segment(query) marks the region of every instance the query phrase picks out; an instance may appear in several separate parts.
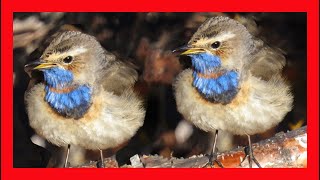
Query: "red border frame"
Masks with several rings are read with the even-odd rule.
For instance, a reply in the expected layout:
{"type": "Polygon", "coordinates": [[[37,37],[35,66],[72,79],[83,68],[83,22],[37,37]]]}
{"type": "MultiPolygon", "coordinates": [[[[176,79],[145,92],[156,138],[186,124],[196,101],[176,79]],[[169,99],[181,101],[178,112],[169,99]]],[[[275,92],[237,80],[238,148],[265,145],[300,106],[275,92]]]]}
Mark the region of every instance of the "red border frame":
{"type": "Polygon", "coordinates": [[[319,116],[318,112],[319,104],[319,31],[319,4],[318,0],[262,0],[258,1],[250,0],[242,0],[240,4],[237,0],[220,1],[208,0],[189,1],[167,0],[162,0],[158,2],[147,0],[136,0],[133,2],[129,0],[119,0],[110,2],[106,1],[92,0],[82,3],[78,0],[57,0],[49,2],[45,2],[36,0],[6,0],[1,7],[1,74],[1,145],[2,149],[1,156],[1,178],[6,179],[24,179],[28,178],[37,179],[61,179],[88,178],[92,179],[103,178],[108,179],[113,178],[122,179],[136,177],[140,179],[155,179],[174,178],[189,179],[200,178],[229,178],[264,179],[277,179],[290,178],[290,180],[300,179],[318,179],[319,175],[318,169],[319,167],[319,116]],[[221,169],[217,170],[213,169],[169,169],[49,169],[13,168],[13,87],[12,83],[13,63],[13,37],[13,12],[59,12],[57,11],[80,12],[103,12],[107,11],[120,12],[161,12],[165,11],[174,12],[207,12],[205,11],[235,12],[307,12],[307,97],[308,141],[308,168],[296,169],[221,169]]]}

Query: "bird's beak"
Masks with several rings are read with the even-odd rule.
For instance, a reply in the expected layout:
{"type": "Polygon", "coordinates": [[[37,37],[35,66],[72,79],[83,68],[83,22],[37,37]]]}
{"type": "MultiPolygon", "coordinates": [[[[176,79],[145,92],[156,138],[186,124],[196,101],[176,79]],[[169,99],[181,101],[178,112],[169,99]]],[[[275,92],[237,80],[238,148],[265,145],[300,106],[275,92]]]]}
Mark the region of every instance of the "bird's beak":
{"type": "Polygon", "coordinates": [[[33,70],[37,70],[38,68],[38,70],[42,69],[46,69],[51,68],[57,66],[57,64],[53,63],[40,63],[40,64],[34,67],[33,70]]]}
{"type": "Polygon", "coordinates": [[[192,46],[185,45],[187,46],[183,46],[172,51],[174,52],[178,52],[183,51],[180,55],[188,55],[202,53],[206,52],[206,50],[202,48],[190,47],[192,46]]]}
{"type": "Polygon", "coordinates": [[[51,68],[57,66],[57,64],[55,63],[49,63],[37,61],[33,61],[35,62],[32,62],[28,64],[26,64],[24,68],[26,70],[24,71],[38,70],[51,68]]]}
{"type": "Polygon", "coordinates": [[[38,60],[36,61],[35,61],[25,65],[24,67],[24,71],[30,76],[28,77],[32,77],[32,75],[31,75],[33,70],[38,70],[45,69],[57,66],[57,64],[53,63],[47,63],[41,62],[38,60]]]}

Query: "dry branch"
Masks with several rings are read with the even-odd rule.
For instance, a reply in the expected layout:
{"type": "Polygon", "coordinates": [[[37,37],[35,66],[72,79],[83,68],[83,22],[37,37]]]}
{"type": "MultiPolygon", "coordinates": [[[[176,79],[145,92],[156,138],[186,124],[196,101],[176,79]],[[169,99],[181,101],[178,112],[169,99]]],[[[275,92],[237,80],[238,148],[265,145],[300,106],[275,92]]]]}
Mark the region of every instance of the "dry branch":
{"type": "MultiPolygon", "coordinates": [[[[275,167],[280,168],[278,167],[288,168],[307,167],[307,126],[285,133],[282,132],[278,133],[272,138],[253,144],[254,155],[262,167],[267,168],[275,167]]],[[[208,157],[202,155],[194,156],[187,158],[175,158],[173,157],[170,159],[155,155],[149,156],[144,155],[142,156],[136,155],[130,158],[131,165],[125,165],[120,167],[147,168],[196,168],[207,167],[208,157]]],[[[224,153],[219,153],[217,158],[225,168],[235,168],[248,167],[248,162],[247,160],[240,164],[245,155],[244,151],[244,147],[239,147],[235,149],[224,153]]],[[[116,161],[106,157],[105,162],[105,167],[119,167],[116,161]]],[[[96,167],[97,162],[93,161],[78,167],[96,167]]],[[[216,163],[213,168],[219,167],[216,163]]]]}

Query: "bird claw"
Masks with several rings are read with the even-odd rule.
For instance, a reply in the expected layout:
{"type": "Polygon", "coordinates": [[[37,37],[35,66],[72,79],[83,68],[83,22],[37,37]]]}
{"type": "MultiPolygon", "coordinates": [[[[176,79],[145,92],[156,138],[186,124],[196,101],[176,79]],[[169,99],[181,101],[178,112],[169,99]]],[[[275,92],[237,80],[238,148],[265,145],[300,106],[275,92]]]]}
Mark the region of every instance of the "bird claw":
{"type": "Polygon", "coordinates": [[[103,162],[100,160],[96,162],[98,163],[96,164],[97,168],[105,168],[104,162],[103,162]]]}
{"type": "Polygon", "coordinates": [[[209,154],[205,155],[207,156],[209,160],[208,163],[203,167],[208,167],[208,166],[213,168],[214,167],[214,163],[216,163],[220,168],[224,168],[224,167],[221,162],[217,160],[217,154],[215,153],[213,154],[209,154]]]}
{"type": "Polygon", "coordinates": [[[70,162],[66,162],[63,167],[63,168],[67,168],[71,167],[70,164],[70,162]]]}
{"type": "Polygon", "coordinates": [[[249,166],[251,169],[252,167],[252,161],[260,168],[262,168],[260,164],[254,156],[253,153],[250,153],[250,147],[248,146],[247,145],[244,149],[245,155],[244,159],[240,162],[240,166],[242,167],[242,164],[246,159],[248,156],[249,166]]]}

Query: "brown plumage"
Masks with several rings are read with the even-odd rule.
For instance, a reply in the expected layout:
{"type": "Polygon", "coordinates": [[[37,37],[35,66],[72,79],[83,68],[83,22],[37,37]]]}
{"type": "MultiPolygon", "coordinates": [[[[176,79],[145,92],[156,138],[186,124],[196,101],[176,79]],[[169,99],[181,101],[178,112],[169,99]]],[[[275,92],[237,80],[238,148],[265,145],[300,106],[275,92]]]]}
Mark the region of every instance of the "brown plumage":
{"type": "MultiPolygon", "coordinates": [[[[278,124],[292,107],[293,97],[287,84],[281,74],[282,69],[285,64],[285,58],[280,50],[269,47],[262,41],[252,36],[244,26],[236,21],[225,17],[215,17],[209,19],[200,26],[186,46],[182,55],[190,56],[193,65],[192,69],[188,69],[184,71],[179,75],[175,84],[175,92],[178,110],[184,117],[202,130],[217,134],[217,130],[227,131],[234,134],[241,135],[247,135],[249,140],[249,146],[251,147],[250,135],[264,132],[278,124]]],[[[255,160],[251,151],[250,156],[250,160],[255,160]]]]}
{"type": "Polygon", "coordinates": [[[144,119],[145,111],[142,106],[142,101],[133,90],[138,75],[136,71],[132,66],[121,60],[111,53],[105,50],[94,37],[77,31],[61,31],[51,37],[49,42],[38,62],[33,63],[26,65],[27,70],[40,70],[43,74],[44,80],[30,88],[26,93],[25,98],[30,124],[38,134],[42,136],[52,143],[58,146],[77,145],[87,149],[98,150],[113,148],[123,143],[131,138],[142,125],[144,119]]]}

